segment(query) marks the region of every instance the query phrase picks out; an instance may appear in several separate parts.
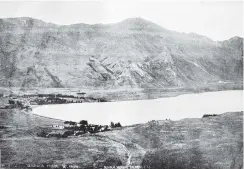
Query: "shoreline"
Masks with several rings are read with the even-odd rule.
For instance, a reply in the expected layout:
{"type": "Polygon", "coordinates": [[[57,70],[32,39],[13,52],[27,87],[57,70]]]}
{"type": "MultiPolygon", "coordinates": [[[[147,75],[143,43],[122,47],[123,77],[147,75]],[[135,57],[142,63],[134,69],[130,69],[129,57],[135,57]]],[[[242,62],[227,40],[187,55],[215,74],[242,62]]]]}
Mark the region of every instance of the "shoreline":
{"type": "Polygon", "coordinates": [[[206,92],[186,94],[180,95],[173,97],[167,97],[155,99],[145,100],[136,100],[113,102],[103,102],[103,104],[96,102],[92,104],[77,103],[63,104],[51,104],[38,106],[33,109],[30,113],[50,118],[57,119],[63,121],[67,120],[75,121],[84,120],[93,121],[90,123],[108,124],[109,121],[122,122],[122,125],[131,125],[144,123],[153,120],[163,120],[166,118],[173,120],[171,121],[180,120],[186,118],[199,118],[201,113],[200,112],[204,112],[201,116],[204,114],[220,114],[226,112],[243,111],[243,106],[240,111],[240,101],[230,106],[230,99],[227,95],[231,94],[234,100],[233,101],[240,99],[239,96],[243,94],[243,90],[227,90],[229,91],[206,92]],[[207,102],[212,98],[215,103],[219,103],[227,106],[226,110],[222,110],[222,106],[216,109],[214,108],[213,103],[207,102]],[[204,103],[200,102],[196,102],[196,98],[202,98],[207,97],[207,101],[204,103]],[[216,97],[217,93],[223,96],[219,98],[226,100],[213,99],[212,97],[212,96],[216,97]],[[94,120],[94,116],[104,122],[99,123],[99,121],[94,120]],[[132,123],[133,119],[137,119],[140,118],[141,120],[132,123]],[[188,99],[192,99],[189,101],[195,102],[192,106],[188,101],[188,99]],[[175,105],[182,104],[180,109],[173,105],[175,105]],[[202,106],[203,107],[202,111],[197,110],[202,106]],[[154,111],[152,113],[151,107],[154,107],[154,111]],[[214,109],[211,112],[208,108],[214,109]],[[184,108],[184,104],[186,104],[186,108],[184,108]],[[193,108],[189,108],[190,104],[193,108]],[[44,113],[40,113],[40,111],[44,111],[44,113]],[[127,124],[127,118],[129,122],[127,124]],[[197,104],[201,105],[196,106],[197,104]],[[186,110],[189,109],[189,112],[186,110]],[[202,104],[206,104],[203,106],[202,104]],[[45,116],[50,115],[52,116],[45,116]]]}
{"type": "Polygon", "coordinates": [[[22,110],[21,112],[26,114],[29,115],[35,116],[43,118],[47,118],[48,119],[57,121],[62,122],[64,122],[64,120],[59,119],[46,116],[45,116],[38,114],[33,113],[32,110],[28,112],[29,111],[22,110]]]}
{"type": "Polygon", "coordinates": [[[25,89],[26,88],[16,87],[10,87],[12,88],[1,86],[0,89],[3,93],[9,93],[10,89],[13,94],[34,94],[39,93],[48,94],[52,93],[53,94],[76,94],[81,91],[84,92],[89,95],[97,93],[102,94],[108,94],[124,92],[141,92],[149,90],[163,91],[168,93],[173,92],[191,92],[189,93],[204,92],[208,91],[211,92],[217,91],[236,90],[243,90],[243,82],[241,81],[237,81],[235,82],[216,82],[196,84],[192,84],[183,86],[175,87],[169,87],[147,88],[114,88],[110,89],[98,88],[71,88],[60,88],[46,87],[48,88],[40,87],[36,87],[25,89]]]}
{"type": "Polygon", "coordinates": [[[116,102],[126,102],[131,101],[131,102],[135,101],[150,100],[156,100],[164,98],[172,98],[179,97],[185,95],[197,94],[208,93],[220,92],[237,91],[242,91],[243,93],[244,89],[240,90],[241,89],[236,89],[234,90],[222,90],[214,91],[210,91],[204,92],[206,91],[190,92],[186,92],[181,94],[177,94],[172,96],[163,96],[159,98],[144,99],[140,99],[124,100],[113,100],[105,102],[90,102],[76,103],[72,103],[56,104],[51,104],[35,105],[30,105],[31,108],[36,108],[41,106],[54,105],[59,105],[76,104],[99,104],[111,102],[113,103],[116,102]]]}

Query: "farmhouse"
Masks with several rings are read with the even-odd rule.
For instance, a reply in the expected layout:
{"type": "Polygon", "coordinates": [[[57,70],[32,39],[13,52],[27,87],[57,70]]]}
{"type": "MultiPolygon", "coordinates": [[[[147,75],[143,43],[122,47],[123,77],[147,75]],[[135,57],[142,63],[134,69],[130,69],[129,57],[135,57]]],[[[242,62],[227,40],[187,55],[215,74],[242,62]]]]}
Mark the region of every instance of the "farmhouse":
{"type": "Polygon", "coordinates": [[[64,126],[56,125],[52,125],[52,128],[57,129],[64,129],[64,126]]]}

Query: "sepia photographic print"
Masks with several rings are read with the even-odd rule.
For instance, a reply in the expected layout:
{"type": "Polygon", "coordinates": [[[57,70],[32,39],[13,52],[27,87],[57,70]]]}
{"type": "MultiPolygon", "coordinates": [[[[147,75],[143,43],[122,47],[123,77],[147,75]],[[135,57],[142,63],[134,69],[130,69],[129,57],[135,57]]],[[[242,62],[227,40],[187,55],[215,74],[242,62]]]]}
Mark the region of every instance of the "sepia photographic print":
{"type": "Polygon", "coordinates": [[[243,169],[243,1],[201,0],[143,0],[120,1],[116,0],[95,0],[91,1],[0,1],[0,169],[168,169],[243,169]]]}

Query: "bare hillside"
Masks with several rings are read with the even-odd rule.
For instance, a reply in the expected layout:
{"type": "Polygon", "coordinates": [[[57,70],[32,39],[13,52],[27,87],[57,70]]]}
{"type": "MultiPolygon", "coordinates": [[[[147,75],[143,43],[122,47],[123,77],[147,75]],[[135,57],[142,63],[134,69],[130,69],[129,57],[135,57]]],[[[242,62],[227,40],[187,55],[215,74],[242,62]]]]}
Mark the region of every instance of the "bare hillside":
{"type": "Polygon", "coordinates": [[[61,164],[78,165],[83,168],[92,168],[105,165],[142,166],[149,166],[153,169],[187,169],[191,168],[208,169],[239,169],[243,168],[242,162],[243,160],[243,112],[227,113],[217,116],[198,119],[185,119],[178,121],[163,120],[161,121],[153,121],[143,124],[134,125],[111,131],[95,134],[90,134],[79,137],[62,139],[52,138],[41,138],[36,136],[36,133],[42,129],[49,130],[51,124],[61,124],[61,121],[24,113],[14,109],[9,111],[0,110],[1,119],[0,140],[0,146],[2,153],[2,164],[13,167],[14,165],[25,168],[26,164],[45,165],[52,164],[63,165],[61,164]]]}
{"type": "Polygon", "coordinates": [[[207,83],[223,81],[242,82],[243,58],[243,39],[239,37],[234,37],[225,41],[214,41],[206,37],[192,33],[187,34],[168,30],[163,28],[156,24],[140,18],[131,18],[118,23],[105,25],[101,24],[90,25],[84,24],[78,24],[65,26],[53,24],[30,18],[9,18],[0,20],[0,86],[35,87],[71,87],[94,88],[119,88],[123,87],[130,88],[136,88],[186,86],[190,84],[207,83]]]}

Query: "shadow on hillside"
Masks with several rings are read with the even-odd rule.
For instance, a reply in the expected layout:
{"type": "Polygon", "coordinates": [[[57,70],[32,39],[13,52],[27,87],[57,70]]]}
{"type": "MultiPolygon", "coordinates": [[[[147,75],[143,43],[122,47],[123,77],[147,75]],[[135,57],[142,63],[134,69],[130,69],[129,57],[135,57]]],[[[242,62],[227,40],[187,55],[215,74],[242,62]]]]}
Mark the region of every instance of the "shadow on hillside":
{"type": "Polygon", "coordinates": [[[149,167],[151,169],[218,169],[218,167],[213,165],[209,163],[204,159],[203,155],[198,146],[193,146],[192,148],[184,150],[185,149],[171,150],[164,148],[158,149],[154,151],[150,151],[146,153],[142,162],[141,166],[145,167],[149,167]]]}

